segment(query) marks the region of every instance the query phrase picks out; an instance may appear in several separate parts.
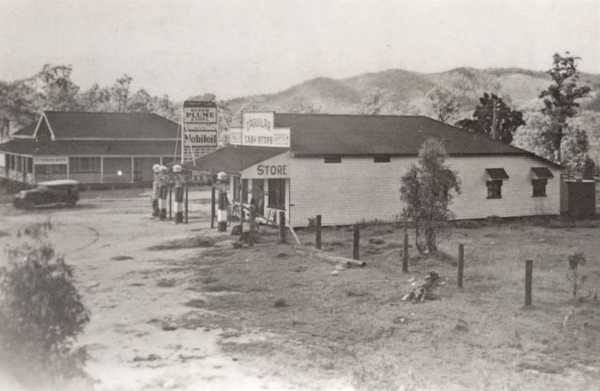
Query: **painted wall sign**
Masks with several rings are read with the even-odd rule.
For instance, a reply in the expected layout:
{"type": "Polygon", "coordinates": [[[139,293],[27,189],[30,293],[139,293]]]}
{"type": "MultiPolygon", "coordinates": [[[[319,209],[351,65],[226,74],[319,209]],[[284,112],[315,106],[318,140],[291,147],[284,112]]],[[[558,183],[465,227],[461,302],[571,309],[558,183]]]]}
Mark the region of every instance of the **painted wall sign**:
{"type": "Polygon", "coordinates": [[[288,176],[288,168],[286,164],[276,164],[272,165],[264,164],[260,164],[256,166],[256,172],[257,176],[262,177],[274,177],[272,176],[283,177],[288,176]]]}
{"type": "Polygon", "coordinates": [[[268,147],[281,147],[288,148],[290,145],[290,128],[274,128],[274,112],[244,112],[242,118],[242,128],[231,128],[229,134],[229,143],[236,145],[263,146],[268,147]]]}
{"type": "Polygon", "coordinates": [[[208,152],[210,147],[216,148],[217,144],[217,138],[218,116],[216,103],[211,101],[185,101],[183,105],[182,114],[182,123],[183,127],[182,138],[182,155],[184,161],[190,161],[208,152]]]}
{"type": "Polygon", "coordinates": [[[33,159],[33,163],[37,165],[64,165],[68,164],[68,157],[66,156],[34,156],[33,159]]]}

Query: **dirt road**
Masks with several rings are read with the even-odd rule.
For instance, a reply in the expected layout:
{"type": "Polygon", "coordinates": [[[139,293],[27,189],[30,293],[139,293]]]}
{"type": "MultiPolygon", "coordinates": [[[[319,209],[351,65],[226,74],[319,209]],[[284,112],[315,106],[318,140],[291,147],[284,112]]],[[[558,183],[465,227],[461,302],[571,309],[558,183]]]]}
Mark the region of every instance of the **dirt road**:
{"type": "MultiPolygon", "coordinates": [[[[272,370],[248,359],[224,353],[219,344],[222,339],[236,340],[209,319],[221,316],[219,313],[185,305],[189,301],[207,299],[189,288],[187,269],[180,266],[181,262],[193,256],[196,268],[202,268],[202,248],[163,251],[148,250],[153,245],[207,231],[208,224],[206,203],[199,200],[207,198],[207,193],[193,192],[190,198],[197,201],[191,204],[190,225],[156,221],[150,217],[148,194],[138,189],[114,192],[83,193],[82,201],[74,208],[47,208],[24,212],[15,210],[8,204],[0,205],[0,230],[10,235],[0,237],[0,245],[4,246],[18,230],[30,223],[51,220],[53,227],[49,238],[70,264],[74,265],[77,283],[92,314],[91,320],[79,342],[88,346],[91,357],[87,367],[88,371],[97,381],[96,390],[213,390],[256,389],[297,389],[297,385],[291,384],[272,370]]],[[[247,340],[270,338],[267,334],[258,331],[235,337],[247,340]]],[[[217,235],[213,230],[205,235],[217,235]]]]}

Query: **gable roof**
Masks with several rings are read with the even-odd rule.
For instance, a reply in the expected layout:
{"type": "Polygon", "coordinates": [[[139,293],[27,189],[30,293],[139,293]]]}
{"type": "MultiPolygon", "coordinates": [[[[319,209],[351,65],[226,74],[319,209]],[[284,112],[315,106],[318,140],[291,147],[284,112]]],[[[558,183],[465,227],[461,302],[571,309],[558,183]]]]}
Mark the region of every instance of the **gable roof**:
{"type": "Polygon", "coordinates": [[[168,119],[152,113],[126,113],[104,112],[77,112],[55,111],[46,111],[41,114],[39,121],[16,132],[15,135],[19,138],[36,136],[37,130],[45,120],[55,140],[66,139],[109,139],[114,140],[119,139],[138,140],[151,139],[177,139],[178,124],[168,119]]]}
{"type": "Polygon", "coordinates": [[[382,155],[415,156],[426,139],[433,137],[442,141],[449,155],[457,156],[498,155],[520,155],[533,157],[556,166],[556,164],[524,150],[491,139],[484,135],[470,132],[424,116],[366,115],[310,114],[275,113],[275,127],[291,128],[291,148],[295,156],[352,155],[382,155]]]}
{"type": "Polygon", "coordinates": [[[251,166],[265,160],[288,151],[288,148],[257,147],[245,146],[239,146],[229,145],[196,159],[195,164],[191,169],[206,171],[212,173],[217,173],[221,171],[232,174],[238,173],[251,166]]]}

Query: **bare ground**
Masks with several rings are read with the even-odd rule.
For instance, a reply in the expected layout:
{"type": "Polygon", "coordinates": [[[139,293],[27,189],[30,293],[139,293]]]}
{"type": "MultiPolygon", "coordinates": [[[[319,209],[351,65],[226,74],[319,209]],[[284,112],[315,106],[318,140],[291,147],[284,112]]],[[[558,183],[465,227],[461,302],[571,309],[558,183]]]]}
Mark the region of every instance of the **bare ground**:
{"type": "MultiPolygon", "coordinates": [[[[88,193],[77,209],[46,209],[23,213],[2,205],[0,229],[10,235],[0,236],[0,244],[9,243],[24,223],[51,218],[55,226],[51,238],[75,267],[79,285],[93,317],[80,342],[88,345],[92,357],[87,369],[98,381],[97,390],[297,389],[450,390],[596,390],[600,381],[600,305],[590,297],[586,302],[572,301],[566,274],[568,254],[582,250],[589,258],[582,270],[588,275],[583,294],[600,290],[600,235],[596,222],[574,226],[522,223],[499,224],[455,229],[440,244],[447,257],[412,259],[409,275],[400,272],[401,231],[390,225],[373,225],[361,230],[361,259],[368,261],[365,268],[343,269],[297,252],[294,246],[277,244],[276,232],[263,227],[259,243],[252,248],[232,249],[225,241],[230,238],[207,228],[207,204],[194,202],[189,226],[151,220],[146,193],[129,191],[88,193]],[[409,289],[411,280],[436,270],[446,281],[439,289],[440,300],[414,305],[400,300],[409,289]],[[523,260],[534,259],[534,307],[523,309],[523,260]],[[457,243],[465,243],[465,283],[462,291],[455,286],[457,243]]],[[[351,256],[351,230],[343,227],[324,230],[324,250],[336,255],[351,256]]],[[[298,232],[303,244],[314,242],[312,231],[298,232]]],[[[207,193],[192,193],[195,199],[205,198],[207,193]]]]}

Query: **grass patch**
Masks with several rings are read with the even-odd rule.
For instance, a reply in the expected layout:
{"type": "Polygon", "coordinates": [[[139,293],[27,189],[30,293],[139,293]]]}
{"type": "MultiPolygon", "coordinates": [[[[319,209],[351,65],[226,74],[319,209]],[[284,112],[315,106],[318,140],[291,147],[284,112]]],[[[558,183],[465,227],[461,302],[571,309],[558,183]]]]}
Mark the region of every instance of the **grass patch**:
{"type": "Polygon", "coordinates": [[[198,248],[202,248],[213,247],[216,242],[216,238],[202,237],[191,237],[189,238],[181,239],[169,241],[167,242],[149,247],[149,250],[156,251],[168,250],[179,249],[198,248]]]}
{"type": "Polygon", "coordinates": [[[206,302],[204,300],[200,299],[193,299],[183,304],[186,306],[194,308],[203,308],[206,306],[206,302]]]}
{"type": "Polygon", "coordinates": [[[368,296],[369,294],[368,292],[364,291],[358,291],[350,289],[348,290],[346,290],[346,296],[349,297],[361,297],[368,296]]]}
{"type": "Polygon", "coordinates": [[[173,287],[176,285],[176,280],[174,279],[169,279],[163,278],[158,281],[157,286],[162,288],[173,287]]]}
{"type": "Polygon", "coordinates": [[[375,237],[374,238],[370,238],[369,241],[370,244],[379,245],[381,245],[385,243],[385,240],[383,238],[375,237]]]}
{"type": "Polygon", "coordinates": [[[207,292],[220,292],[231,291],[235,291],[238,287],[232,285],[222,284],[213,284],[205,287],[203,290],[207,292]]]}
{"type": "Polygon", "coordinates": [[[111,257],[111,260],[116,261],[122,261],[135,259],[133,257],[129,256],[120,255],[118,256],[111,257]]]}
{"type": "Polygon", "coordinates": [[[288,307],[289,305],[284,298],[280,298],[276,300],[273,305],[274,307],[279,308],[288,307]]]}
{"type": "Polygon", "coordinates": [[[219,281],[218,279],[210,275],[200,280],[203,282],[201,283],[210,284],[219,281]]]}

